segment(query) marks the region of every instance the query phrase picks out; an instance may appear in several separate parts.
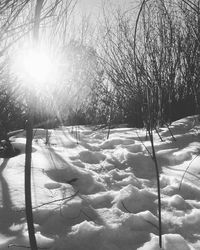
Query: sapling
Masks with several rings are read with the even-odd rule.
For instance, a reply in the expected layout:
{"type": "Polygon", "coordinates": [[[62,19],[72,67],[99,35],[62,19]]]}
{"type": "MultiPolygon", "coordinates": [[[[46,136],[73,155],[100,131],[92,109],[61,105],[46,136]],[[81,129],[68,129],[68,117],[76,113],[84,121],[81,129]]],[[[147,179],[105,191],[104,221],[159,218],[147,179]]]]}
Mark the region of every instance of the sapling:
{"type": "MultiPolygon", "coordinates": [[[[26,125],[26,141],[25,162],[25,199],[26,215],[28,230],[29,238],[30,242],[30,246],[32,250],[36,250],[38,249],[36,240],[35,235],[34,223],[33,218],[32,205],[31,184],[31,169],[32,151],[33,129],[33,109],[32,111],[33,100],[31,97],[31,93],[28,93],[29,98],[30,97],[29,101],[28,114],[28,119],[26,125]]],[[[37,0],[35,10],[35,18],[34,22],[33,39],[36,44],[38,40],[39,31],[40,19],[40,17],[42,8],[44,0],[37,0]]]]}
{"type": "Polygon", "coordinates": [[[166,125],[170,133],[172,138],[173,138],[174,141],[176,141],[176,139],[173,134],[171,128],[170,130],[170,126],[166,123],[166,125]]]}
{"type": "Polygon", "coordinates": [[[181,187],[185,176],[188,171],[188,170],[195,159],[199,157],[200,155],[200,153],[196,155],[190,162],[185,170],[180,182],[179,189],[180,192],[181,188],[181,187]]]}
{"type": "Polygon", "coordinates": [[[25,159],[25,199],[26,215],[30,244],[32,250],[37,250],[37,242],[36,242],[34,226],[32,208],[32,204],[31,185],[31,167],[32,153],[32,149],[33,129],[33,124],[32,117],[29,117],[29,118],[26,123],[26,140],[25,159]]]}
{"type": "Polygon", "coordinates": [[[151,144],[152,152],[152,158],[154,162],[155,166],[156,173],[157,185],[158,202],[158,210],[159,226],[159,245],[161,249],[162,247],[162,226],[161,209],[161,196],[160,185],[160,181],[159,168],[157,159],[154,144],[153,132],[152,128],[149,127],[148,130],[148,132],[151,144]]]}
{"type": "Polygon", "coordinates": [[[107,141],[109,139],[111,127],[111,123],[112,109],[112,105],[110,108],[110,113],[108,119],[108,126],[107,137],[107,141]]]}
{"type": "Polygon", "coordinates": [[[46,129],[45,133],[46,131],[45,135],[46,139],[45,140],[45,145],[49,145],[50,141],[50,134],[48,128],[46,128],[46,129]]]}
{"type": "Polygon", "coordinates": [[[156,127],[155,126],[155,130],[159,137],[162,143],[164,141],[162,137],[159,132],[158,128],[156,127]]]}
{"type": "Polygon", "coordinates": [[[154,97],[151,89],[147,86],[147,118],[148,120],[146,121],[147,125],[147,130],[149,137],[150,140],[152,153],[151,156],[154,163],[156,175],[157,187],[158,205],[158,210],[159,228],[159,245],[161,249],[162,247],[162,226],[161,207],[161,198],[160,183],[160,179],[159,168],[155,150],[153,132],[155,116],[154,118],[154,112],[152,112],[153,107],[154,97]]]}
{"type": "MultiPolygon", "coordinates": [[[[151,86],[148,81],[148,77],[146,75],[146,81],[144,84],[144,88],[146,96],[146,107],[144,103],[143,111],[144,109],[146,114],[143,116],[146,117],[146,122],[145,120],[146,127],[150,140],[151,144],[152,154],[151,155],[154,162],[156,173],[157,186],[158,204],[158,208],[159,228],[159,245],[161,249],[162,247],[162,228],[161,207],[161,199],[160,184],[160,180],[159,169],[156,154],[154,145],[153,130],[154,125],[155,121],[154,103],[156,100],[155,101],[154,90],[153,86],[151,86]]],[[[134,56],[135,68],[136,80],[138,85],[140,84],[139,80],[139,76],[137,68],[137,62],[136,45],[137,31],[140,15],[141,15],[146,3],[146,0],[143,0],[137,16],[136,21],[134,36],[134,56]]]]}

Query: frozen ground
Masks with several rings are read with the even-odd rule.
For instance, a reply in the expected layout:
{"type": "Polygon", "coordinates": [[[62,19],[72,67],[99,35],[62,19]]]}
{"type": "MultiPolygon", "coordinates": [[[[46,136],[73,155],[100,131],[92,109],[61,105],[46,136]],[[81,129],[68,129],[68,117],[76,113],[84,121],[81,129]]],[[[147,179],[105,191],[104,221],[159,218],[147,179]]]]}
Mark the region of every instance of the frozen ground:
{"type": "MultiPolygon", "coordinates": [[[[126,128],[111,129],[110,138],[106,140],[107,134],[106,130],[93,131],[90,127],[78,127],[78,144],[75,129],[72,134],[71,128],[65,127],[49,131],[49,145],[45,145],[46,132],[40,128],[35,133],[33,145],[32,184],[35,229],[39,249],[64,250],[158,250],[158,222],[156,185],[154,164],[146,149],[151,150],[150,143],[145,138],[145,131],[126,128]]],[[[171,130],[176,138],[175,142],[166,128],[161,129],[162,143],[155,133],[155,147],[159,165],[161,186],[162,202],[163,250],[181,250],[200,249],[200,155],[200,128],[197,117],[188,117],[172,123],[171,130]],[[187,167],[188,169],[181,186],[181,179],[187,167]]],[[[24,164],[25,138],[23,132],[12,139],[15,147],[21,149],[21,155],[8,159],[0,159],[0,250],[9,249],[19,250],[29,246],[24,209],[24,164]]]]}

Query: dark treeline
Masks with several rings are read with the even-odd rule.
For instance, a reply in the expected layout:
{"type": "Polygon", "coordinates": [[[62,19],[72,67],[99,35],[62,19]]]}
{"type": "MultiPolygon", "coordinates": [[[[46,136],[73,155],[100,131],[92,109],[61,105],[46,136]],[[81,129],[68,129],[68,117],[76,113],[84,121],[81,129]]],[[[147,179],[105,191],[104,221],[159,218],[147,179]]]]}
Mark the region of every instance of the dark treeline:
{"type": "Polygon", "coordinates": [[[175,120],[185,116],[199,113],[200,95],[200,74],[199,67],[200,59],[199,55],[200,51],[200,1],[196,0],[189,4],[187,1],[173,1],[156,0],[144,2],[138,17],[137,28],[132,15],[118,12],[115,16],[115,26],[106,19],[106,34],[102,43],[102,48],[100,60],[105,74],[109,82],[106,87],[105,82],[101,82],[99,89],[98,95],[102,100],[102,106],[108,106],[114,123],[119,121],[127,123],[133,126],[141,126],[148,125],[150,119],[154,127],[166,123],[170,123],[175,120]],[[112,101],[108,102],[107,99],[112,101]]]}

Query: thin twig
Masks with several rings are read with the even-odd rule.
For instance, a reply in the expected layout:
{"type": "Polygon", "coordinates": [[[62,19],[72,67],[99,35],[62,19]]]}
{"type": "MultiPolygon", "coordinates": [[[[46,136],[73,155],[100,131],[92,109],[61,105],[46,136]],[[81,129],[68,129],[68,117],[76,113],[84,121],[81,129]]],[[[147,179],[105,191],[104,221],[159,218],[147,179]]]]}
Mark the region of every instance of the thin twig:
{"type": "Polygon", "coordinates": [[[162,143],[163,141],[164,143],[164,141],[159,132],[156,126],[155,130],[159,137],[162,143]]]}
{"type": "Polygon", "coordinates": [[[76,193],[68,197],[63,198],[54,200],[53,201],[42,204],[32,208],[35,209],[36,209],[46,205],[48,205],[56,202],[63,201],[67,200],[68,201],[73,199],[79,192],[78,190],[76,193]]]}
{"type": "Polygon", "coordinates": [[[123,207],[128,213],[132,213],[130,210],[129,211],[122,200],[121,203],[123,207]]]}
{"type": "Polygon", "coordinates": [[[200,153],[198,154],[191,160],[189,164],[185,170],[180,182],[179,188],[179,192],[181,189],[182,183],[186,173],[187,173],[188,170],[192,163],[200,154],[200,153]]]}
{"type": "Polygon", "coordinates": [[[153,159],[155,166],[156,173],[157,185],[158,204],[158,211],[159,227],[159,245],[161,249],[162,247],[162,218],[161,211],[162,213],[161,206],[161,194],[160,181],[159,168],[157,159],[155,149],[153,136],[153,132],[152,129],[150,129],[148,130],[151,144],[152,148],[153,159]]]}
{"type": "Polygon", "coordinates": [[[89,216],[81,209],[80,211],[88,218],[92,221],[95,221],[89,216]]]}
{"type": "MultiPolygon", "coordinates": [[[[10,244],[9,243],[8,248],[13,247],[27,248],[30,249],[31,247],[30,246],[26,246],[14,244],[10,244]]],[[[39,249],[50,249],[50,247],[47,248],[43,247],[36,247],[39,249]]]]}
{"type": "Polygon", "coordinates": [[[173,134],[171,130],[169,125],[166,123],[166,125],[174,141],[176,141],[176,139],[173,134]]]}
{"type": "MultiPolygon", "coordinates": [[[[159,231],[159,227],[155,224],[150,221],[143,218],[144,221],[150,224],[154,227],[159,231]]],[[[129,211],[122,200],[121,203],[124,208],[128,213],[132,213],[130,210],[129,211]]]]}
{"type": "Polygon", "coordinates": [[[60,215],[60,216],[64,218],[65,219],[71,219],[71,220],[79,218],[81,213],[81,209],[79,212],[77,216],[73,217],[64,216],[63,211],[62,213],[62,208],[63,204],[60,204],[60,209],[59,207],[60,215]]]}
{"type": "MultiPolygon", "coordinates": [[[[69,201],[73,199],[79,192],[79,189],[77,192],[70,196],[64,198],[58,199],[45,203],[42,204],[37,206],[33,207],[33,209],[36,209],[50,204],[61,201],[65,201],[65,200],[69,201]]],[[[26,210],[22,209],[20,210],[18,210],[18,212],[22,212],[26,210]]]]}
{"type": "Polygon", "coordinates": [[[153,157],[151,153],[142,140],[137,131],[136,132],[137,136],[140,141],[145,148],[148,153],[151,157],[153,160],[153,157]]]}

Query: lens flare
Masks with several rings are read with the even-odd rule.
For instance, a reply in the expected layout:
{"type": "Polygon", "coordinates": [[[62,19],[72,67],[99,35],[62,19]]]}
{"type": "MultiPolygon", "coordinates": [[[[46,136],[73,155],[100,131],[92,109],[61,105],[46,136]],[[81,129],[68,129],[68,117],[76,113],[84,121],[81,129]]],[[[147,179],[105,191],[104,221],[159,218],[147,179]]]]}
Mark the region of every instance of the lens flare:
{"type": "Polygon", "coordinates": [[[18,78],[20,82],[28,88],[31,89],[39,91],[40,90],[44,90],[44,88],[49,87],[56,84],[57,83],[58,73],[58,68],[55,60],[51,57],[49,53],[43,49],[44,50],[32,49],[25,49],[27,50],[23,50],[19,51],[15,57],[14,62],[14,68],[13,66],[14,71],[18,78]]]}

